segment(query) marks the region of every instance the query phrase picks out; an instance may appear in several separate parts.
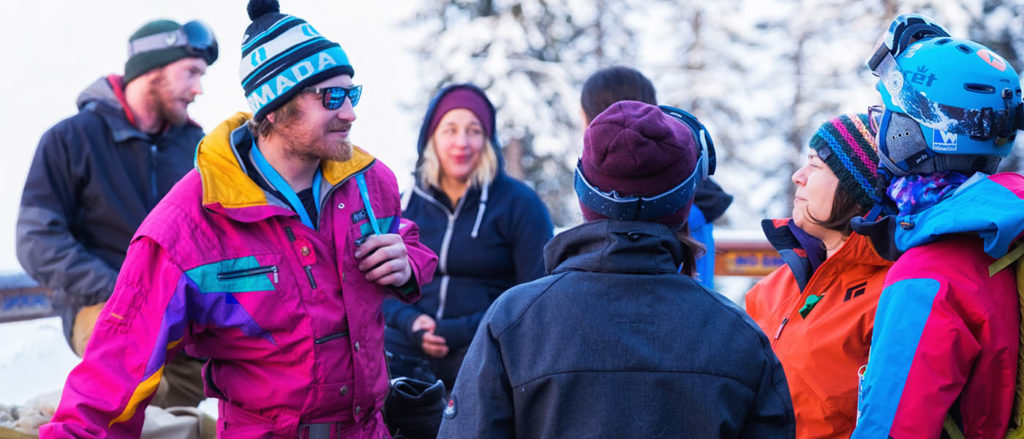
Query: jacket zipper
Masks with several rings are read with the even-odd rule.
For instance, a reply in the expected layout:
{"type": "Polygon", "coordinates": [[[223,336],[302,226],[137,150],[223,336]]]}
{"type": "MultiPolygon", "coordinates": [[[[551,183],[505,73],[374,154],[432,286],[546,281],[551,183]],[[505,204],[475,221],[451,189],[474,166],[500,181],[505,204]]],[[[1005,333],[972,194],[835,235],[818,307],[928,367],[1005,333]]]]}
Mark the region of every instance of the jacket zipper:
{"type": "Polygon", "coordinates": [[[150,180],[151,188],[151,198],[150,206],[151,210],[156,204],[158,200],[157,175],[157,151],[158,149],[156,144],[151,144],[149,160],[150,180]]]}
{"type": "Polygon", "coordinates": [[[441,284],[439,294],[439,303],[438,308],[435,314],[435,319],[439,320],[443,318],[447,298],[448,288],[450,277],[447,272],[447,261],[450,248],[450,242],[453,234],[454,226],[466,198],[466,195],[460,199],[452,211],[428,194],[424,192],[418,187],[414,187],[414,191],[422,197],[428,202],[438,207],[441,211],[447,215],[448,220],[443,238],[439,256],[439,265],[442,275],[441,284]]]}
{"type": "Polygon", "coordinates": [[[317,339],[313,342],[316,344],[322,344],[328,341],[334,340],[335,339],[349,336],[349,331],[343,331],[338,333],[330,335],[317,339]]]}
{"type": "Polygon", "coordinates": [[[273,273],[273,283],[277,284],[279,281],[278,273],[279,269],[275,264],[270,266],[262,266],[251,268],[217,273],[217,280],[230,280],[248,277],[251,277],[273,273]]]}
{"type": "Polygon", "coordinates": [[[787,317],[783,319],[783,320],[774,335],[774,337],[772,341],[772,345],[774,348],[775,343],[780,337],[783,330],[787,323],[788,323],[789,319],[788,317],[787,317]]]}

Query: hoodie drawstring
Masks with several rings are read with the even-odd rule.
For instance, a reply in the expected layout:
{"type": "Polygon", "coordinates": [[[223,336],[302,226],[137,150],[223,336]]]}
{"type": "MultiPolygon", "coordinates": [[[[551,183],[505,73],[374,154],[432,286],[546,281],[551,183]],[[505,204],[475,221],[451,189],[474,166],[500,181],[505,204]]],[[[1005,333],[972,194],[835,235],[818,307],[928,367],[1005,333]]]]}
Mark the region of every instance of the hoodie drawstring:
{"type": "Polygon", "coordinates": [[[483,186],[481,196],[478,212],[473,229],[471,234],[471,238],[475,239],[478,235],[479,229],[486,207],[488,198],[489,188],[489,183],[485,183],[483,186]]]}

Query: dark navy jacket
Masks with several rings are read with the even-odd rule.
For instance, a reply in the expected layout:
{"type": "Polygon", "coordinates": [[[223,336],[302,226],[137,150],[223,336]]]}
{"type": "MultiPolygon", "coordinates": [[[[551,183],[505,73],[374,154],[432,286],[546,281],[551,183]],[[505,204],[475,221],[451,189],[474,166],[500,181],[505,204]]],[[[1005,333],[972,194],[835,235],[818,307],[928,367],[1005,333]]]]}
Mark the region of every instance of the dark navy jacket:
{"type": "MultiPolygon", "coordinates": [[[[443,336],[452,352],[468,346],[486,309],[502,292],[515,285],[536,279],[543,275],[543,247],[551,237],[553,227],[547,208],[531,188],[505,174],[500,168],[495,180],[481,188],[470,188],[454,207],[438,189],[418,186],[404,196],[407,201],[402,217],[412,220],[420,227],[420,240],[438,255],[439,262],[432,282],[421,289],[421,301],[409,305],[395,300],[386,301],[383,308],[387,326],[408,333],[415,318],[421,314],[431,315],[438,323],[437,335],[443,336]]],[[[421,155],[430,135],[427,129],[439,99],[455,87],[468,87],[484,95],[478,88],[460,84],[441,91],[434,99],[425,117],[417,149],[421,155]]],[[[490,141],[501,164],[501,154],[495,135],[490,141]]]]}
{"type": "Polygon", "coordinates": [[[150,136],[138,130],[126,117],[121,91],[123,87],[120,77],[112,75],[98,80],[80,94],[78,101],[79,113],[56,124],[42,136],[25,183],[17,224],[17,256],[25,271],[38,282],[54,290],[54,306],[63,319],[65,336],[69,338],[74,317],[82,307],[106,301],[110,297],[130,240],[146,215],[180,178],[192,168],[196,146],[204,134],[199,126],[190,121],[180,126],[170,127],[160,135],[150,136]]]}
{"type": "Polygon", "coordinates": [[[720,295],[703,288],[691,278],[675,273],[684,249],[668,228],[652,222],[592,221],[557,235],[544,250],[549,276],[514,288],[499,297],[484,317],[463,364],[441,426],[439,438],[465,438],[659,437],[669,438],[794,438],[794,414],[784,374],[763,333],[743,311],[720,295]]]}

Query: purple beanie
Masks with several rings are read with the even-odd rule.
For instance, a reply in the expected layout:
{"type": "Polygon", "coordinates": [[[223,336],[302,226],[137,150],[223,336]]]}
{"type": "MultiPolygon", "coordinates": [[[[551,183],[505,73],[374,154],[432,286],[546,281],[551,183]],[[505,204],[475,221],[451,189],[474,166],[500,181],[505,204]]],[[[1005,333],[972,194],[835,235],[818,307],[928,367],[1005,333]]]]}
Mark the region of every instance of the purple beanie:
{"type": "Polygon", "coordinates": [[[437,104],[430,121],[428,133],[431,137],[445,114],[454,109],[461,108],[466,109],[472,112],[480,122],[484,129],[486,138],[491,139],[493,135],[493,130],[492,123],[493,117],[490,104],[487,102],[486,98],[473,89],[461,87],[456,87],[444,95],[437,104]]]}
{"type": "MultiPolygon", "coordinates": [[[[661,194],[679,185],[693,173],[699,156],[698,147],[690,130],[686,125],[663,113],[658,107],[637,101],[620,101],[609,107],[595,118],[586,130],[584,136],[584,147],[581,161],[583,174],[592,185],[605,192],[615,191],[624,196],[652,196],[661,194]]],[[[675,227],[687,220],[692,199],[674,213],[652,221],[675,227]]],[[[606,218],[589,209],[581,203],[582,214],[589,221],[606,218]]]]}

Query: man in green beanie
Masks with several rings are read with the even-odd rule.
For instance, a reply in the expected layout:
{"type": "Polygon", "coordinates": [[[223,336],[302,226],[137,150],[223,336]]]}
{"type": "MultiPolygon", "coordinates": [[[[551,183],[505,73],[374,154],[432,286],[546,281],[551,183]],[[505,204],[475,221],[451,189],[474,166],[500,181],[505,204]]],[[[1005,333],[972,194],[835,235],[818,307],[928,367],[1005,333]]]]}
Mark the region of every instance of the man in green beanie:
{"type": "MultiPolygon", "coordinates": [[[[125,75],[111,75],[98,79],[77,97],[78,113],[54,125],[42,136],[25,184],[17,224],[17,255],[26,272],[42,285],[53,289],[53,307],[61,317],[65,336],[76,355],[83,355],[99,312],[111,294],[128,245],[139,224],[162,197],[193,166],[194,150],[204,131],[188,117],[187,106],[202,92],[200,78],[217,58],[217,42],[211,30],[198,20],[183,24],[164,19],[147,22],[129,37],[125,75]]],[[[167,366],[165,383],[152,403],[159,406],[197,405],[204,398],[200,373],[201,363],[183,355],[167,366]]]]}

